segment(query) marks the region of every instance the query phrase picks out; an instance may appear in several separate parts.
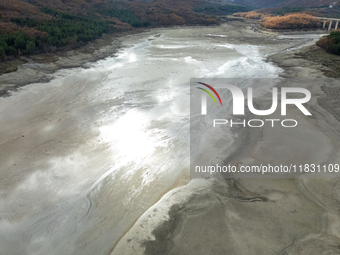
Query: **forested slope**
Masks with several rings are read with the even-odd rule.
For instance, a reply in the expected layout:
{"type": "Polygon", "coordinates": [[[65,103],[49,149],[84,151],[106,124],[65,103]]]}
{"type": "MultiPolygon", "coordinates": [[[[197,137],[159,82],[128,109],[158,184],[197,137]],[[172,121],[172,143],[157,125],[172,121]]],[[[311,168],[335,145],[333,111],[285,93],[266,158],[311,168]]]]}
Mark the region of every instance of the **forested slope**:
{"type": "Polygon", "coordinates": [[[22,54],[30,54],[40,52],[45,52],[61,48],[70,45],[76,46],[99,37],[104,33],[112,33],[133,30],[141,27],[158,26],[181,25],[189,24],[212,25],[218,24],[219,18],[201,13],[193,12],[194,6],[200,1],[196,0],[177,0],[171,1],[159,0],[150,2],[132,1],[90,0],[70,0],[66,1],[58,0],[0,0],[0,58],[4,59],[9,56],[14,56],[22,54]]]}

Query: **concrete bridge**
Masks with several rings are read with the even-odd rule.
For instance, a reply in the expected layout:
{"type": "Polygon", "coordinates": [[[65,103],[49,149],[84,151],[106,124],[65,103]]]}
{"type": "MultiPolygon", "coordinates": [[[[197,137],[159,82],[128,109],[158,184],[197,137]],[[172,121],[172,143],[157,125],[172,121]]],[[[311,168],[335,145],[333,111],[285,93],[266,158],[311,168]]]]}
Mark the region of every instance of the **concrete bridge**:
{"type": "Polygon", "coordinates": [[[334,20],[335,24],[335,30],[339,29],[338,28],[339,23],[340,19],[331,18],[319,17],[315,17],[321,20],[323,20],[323,28],[327,27],[326,26],[327,21],[329,21],[329,25],[328,30],[329,32],[332,28],[332,24],[334,20]]]}

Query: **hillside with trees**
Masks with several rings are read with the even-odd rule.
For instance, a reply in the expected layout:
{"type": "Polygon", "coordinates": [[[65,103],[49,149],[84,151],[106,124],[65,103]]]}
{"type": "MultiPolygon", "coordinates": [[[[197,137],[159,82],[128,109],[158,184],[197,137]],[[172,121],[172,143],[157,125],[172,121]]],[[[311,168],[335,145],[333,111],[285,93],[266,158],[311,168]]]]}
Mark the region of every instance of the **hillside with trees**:
{"type": "Polygon", "coordinates": [[[207,1],[203,1],[201,2],[196,4],[193,9],[195,12],[207,14],[212,15],[230,15],[234,13],[241,12],[247,12],[253,10],[254,8],[247,6],[226,3],[216,2],[207,1]]]}
{"type": "Polygon", "coordinates": [[[340,6],[336,5],[329,8],[330,2],[324,0],[304,1],[292,0],[275,2],[266,0],[235,0],[230,3],[224,0],[219,1],[215,0],[150,0],[146,1],[136,0],[123,1],[118,0],[0,0],[0,60],[4,60],[6,57],[52,51],[60,49],[73,48],[100,37],[104,33],[115,33],[135,30],[139,28],[178,25],[219,25],[220,15],[228,15],[236,12],[235,16],[250,18],[262,19],[261,25],[268,28],[294,28],[296,23],[302,24],[302,28],[318,26],[317,22],[307,14],[326,16],[330,9],[334,12],[338,11],[340,17],[340,6]],[[265,6],[273,4],[280,5],[286,4],[294,7],[267,8],[254,11],[249,5],[265,6]],[[302,11],[306,12],[306,15],[286,16],[302,11]],[[306,7],[295,7],[300,6],[317,6],[306,11],[306,7]]]}
{"type": "Polygon", "coordinates": [[[194,6],[201,1],[195,0],[186,1],[182,0],[167,1],[161,0],[154,2],[126,1],[96,0],[70,0],[66,1],[58,0],[0,0],[0,59],[4,60],[7,56],[15,56],[25,54],[31,54],[41,52],[47,52],[62,48],[66,46],[76,47],[99,37],[104,33],[114,33],[133,30],[143,27],[148,27],[178,25],[192,25],[196,24],[205,25],[215,25],[219,23],[219,18],[202,13],[197,13],[193,11],[194,6]]]}

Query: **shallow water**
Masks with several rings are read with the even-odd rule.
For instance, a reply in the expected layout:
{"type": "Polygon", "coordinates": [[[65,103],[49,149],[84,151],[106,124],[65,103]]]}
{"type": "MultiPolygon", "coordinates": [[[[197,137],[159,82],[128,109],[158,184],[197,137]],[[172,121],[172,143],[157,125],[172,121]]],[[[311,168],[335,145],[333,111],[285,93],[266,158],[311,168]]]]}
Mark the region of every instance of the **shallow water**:
{"type": "MultiPolygon", "coordinates": [[[[47,83],[33,84],[25,87],[11,96],[0,100],[0,151],[1,182],[0,197],[0,254],[107,254],[123,234],[128,230],[141,214],[151,206],[165,193],[178,184],[177,178],[189,175],[189,79],[193,77],[217,77],[221,78],[238,77],[277,77],[282,70],[265,61],[264,54],[277,51],[277,47],[236,44],[229,43],[227,35],[221,35],[212,28],[205,28],[209,33],[200,33],[198,28],[158,30],[161,33],[147,33],[142,36],[133,36],[124,40],[124,47],[118,54],[92,64],[86,69],[80,68],[60,70],[53,75],[53,80],[47,83]]],[[[26,68],[34,66],[31,62],[26,68]]]]}
{"type": "Polygon", "coordinates": [[[290,35],[280,35],[276,38],[281,39],[318,39],[326,34],[321,35],[315,34],[292,34],[290,35]]]}

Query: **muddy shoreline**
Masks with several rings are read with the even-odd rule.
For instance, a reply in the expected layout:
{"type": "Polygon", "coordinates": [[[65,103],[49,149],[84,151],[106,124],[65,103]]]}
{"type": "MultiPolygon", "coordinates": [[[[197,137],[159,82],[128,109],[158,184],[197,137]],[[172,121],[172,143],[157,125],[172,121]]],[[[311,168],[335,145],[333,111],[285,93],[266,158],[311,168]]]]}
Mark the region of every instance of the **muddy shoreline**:
{"type": "Polygon", "coordinates": [[[22,56],[6,61],[0,63],[0,97],[9,96],[12,91],[17,91],[19,88],[32,83],[48,82],[53,78],[46,74],[52,74],[57,71],[62,69],[83,67],[81,68],[87,68],[90,64],[102,59],[114,56],[121,47],[121,42],[127,37],[149,31],[153,28],[147,29],[136,29],[133,31],[129,31],[112,34],[104,34],[99,38],[74,49],[63,50],[47,53],[41,53],[29,56],[22,56]]]}

